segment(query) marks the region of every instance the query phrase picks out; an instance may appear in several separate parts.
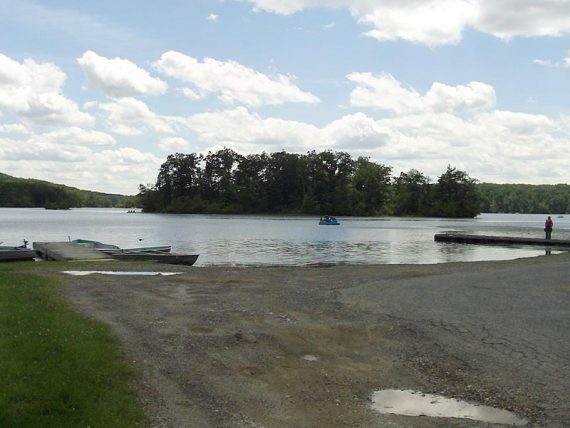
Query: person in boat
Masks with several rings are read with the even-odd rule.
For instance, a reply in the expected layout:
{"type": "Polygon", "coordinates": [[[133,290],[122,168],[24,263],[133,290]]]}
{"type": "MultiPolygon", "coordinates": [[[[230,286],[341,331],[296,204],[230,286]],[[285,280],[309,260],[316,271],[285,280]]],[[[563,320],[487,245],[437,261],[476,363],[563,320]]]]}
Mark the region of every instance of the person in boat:
{"type": "Polygon", "coordinates": [[[553,221],[551,218],[551,216],[548,216],[545,222],[545,228],[544,226],[545,235],[545,239],[550,240],[551,238],[552,231],[553,227],[553,221]]]}

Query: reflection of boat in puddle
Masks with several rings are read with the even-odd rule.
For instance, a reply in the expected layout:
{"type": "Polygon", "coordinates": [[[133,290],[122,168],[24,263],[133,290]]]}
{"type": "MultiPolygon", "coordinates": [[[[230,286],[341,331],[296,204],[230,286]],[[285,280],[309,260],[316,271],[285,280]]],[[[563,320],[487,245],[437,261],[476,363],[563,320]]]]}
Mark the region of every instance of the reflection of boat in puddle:
{"type": "Polygon", "coordinates": [[[523,426],[528,424],[527,420],[519,417],[511,412],[487,406],[477,405],[454,399],[446,398],[441,396],[429,394],[408,390],[381,390],[375,392],[372,397],[372,406],[374,410],[384,414],[388,413],[409,416],[422,416],[456,418],[465,418],[484,422],[510,425],[523,426]]]}

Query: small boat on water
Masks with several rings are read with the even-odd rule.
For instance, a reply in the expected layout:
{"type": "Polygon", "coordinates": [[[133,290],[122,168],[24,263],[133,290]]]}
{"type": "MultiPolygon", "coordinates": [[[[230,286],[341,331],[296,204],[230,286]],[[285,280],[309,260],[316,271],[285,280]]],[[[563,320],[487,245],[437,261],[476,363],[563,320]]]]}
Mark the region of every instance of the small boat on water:
{"type": "Polygon", "coordinates": [[[340,223],[335,217],[326,215],[328,216],[321,217],[320,222],[319,220],[319,225],[340,225],[340,223]]]}

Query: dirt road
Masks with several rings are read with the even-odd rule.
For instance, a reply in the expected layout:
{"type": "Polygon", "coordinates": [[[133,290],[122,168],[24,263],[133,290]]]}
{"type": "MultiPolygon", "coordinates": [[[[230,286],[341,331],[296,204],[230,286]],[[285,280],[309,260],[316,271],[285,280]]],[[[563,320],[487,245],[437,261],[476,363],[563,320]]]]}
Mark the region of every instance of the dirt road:
{"type": "MultiPolygon", "coordinates": [[[[371,408],[371,394],[378,389],[406,389],[441,394],[512,411],[530,421],[530,426],[570,426],[570,254],[511,261],[424,265],[346,266],[289,268],[176,268],[184,273],[168,277],[65,276],[67,299],[78,311],[111,325],[140,371],[141,400],[155,427],[477,427],[493,425],[466,419],[448,419],[380,414],[371,408]]],[[[115,269],[173,271],[173,266],[114,264],[115,269]]]]}

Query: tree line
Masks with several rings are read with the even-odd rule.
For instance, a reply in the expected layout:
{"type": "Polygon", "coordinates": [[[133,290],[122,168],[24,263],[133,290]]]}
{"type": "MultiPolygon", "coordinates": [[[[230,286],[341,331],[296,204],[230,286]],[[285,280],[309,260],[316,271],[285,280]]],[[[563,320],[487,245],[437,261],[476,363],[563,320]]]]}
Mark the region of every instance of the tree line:
{"type": "Polygon", "coordinates": [[[477,186],[481,199],[481,212],[494,213],[528,213],[545,214],[552,213],[559,214],[570,213],[570,185],[565,184],[547,185],[507,184],[482,183],[477,186]]]}
{"type": "Polygon", "coordinates": [[[42,207],[50,209],[67,209],[73,207],[101,207],[132,206],[136,203],[134,198],[116,194],[109,194],[87,191],[39,180],[17,178],[4,174],[0,174],[0,207],[42,207]]]}
{"type": "Polygon", "coordinates": [[[186,154],[178,153],[169,155],[160,168],[155,184],[139,187],[139,203],[146,212],[191,213],[262,213],[364,216],[394,215],[401,216],[473,217],[480,213],[481,200],[477,187],[477,180],[449,165],[433,184],[428,177],[414,169],[392,177],[392,167],[371,160],[367,157],[352,158],[347,152],[321,151],[310,151],[304,154],[282,152],[254,154],[243,156],[228,148],[202,155],[194,153],[186,154]]]}

